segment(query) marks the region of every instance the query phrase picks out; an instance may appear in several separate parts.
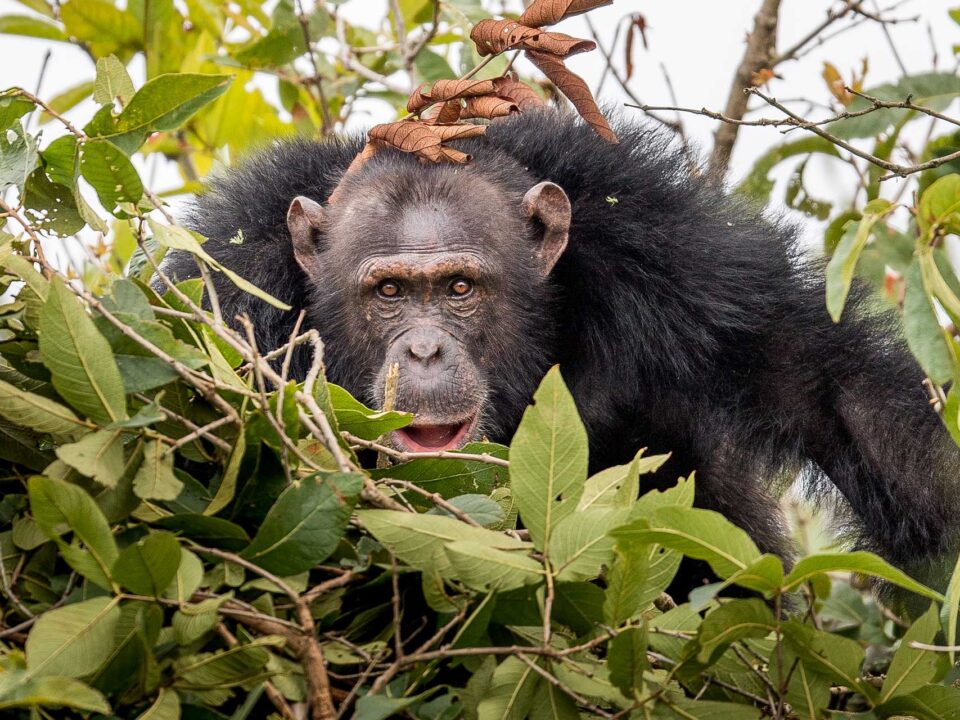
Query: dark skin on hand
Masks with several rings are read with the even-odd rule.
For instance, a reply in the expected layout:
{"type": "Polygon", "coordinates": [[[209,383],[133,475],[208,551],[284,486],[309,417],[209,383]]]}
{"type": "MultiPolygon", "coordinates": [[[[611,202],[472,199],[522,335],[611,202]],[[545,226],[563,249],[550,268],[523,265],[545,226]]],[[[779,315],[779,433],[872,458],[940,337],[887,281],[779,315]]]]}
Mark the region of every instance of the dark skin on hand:
{"type": "MultiPolygon", "coordinates": [[[[793,553],[772,481],[802,477],[811,495],[840,509],[848,546],[875,551],[934,585],[944,579],[931,569],[956,551],[960,496],[960,453],[925,397],[922,374],[889,315],[878,313],[864,288],[855,283],[840,323],[833,323],[825,308],[822,265],[798,252],[795,228],[768,219],[703,176],[690,176],[686,159],[650,128],[622,123],[616,128],[621,144],[607,144],[588,127],[559,112],[533,112],[491,124],[483,137],[455,142],[474,159],[467,166],[422,163],[411,155],[384,149],[356,171],[343,175],[362,146],[360,139],[277,144],[219,179],[197,200],[187,224],[209,238],[204,247],[215,259],[294,307],[283,313],[215,277],[224,317],[250,316],[262,349],[286,344],[300,311],[324,339],[327,377],[373,407],[383,407],[387,372],[398,367],[395,407],[416,413],[416,421],[390,438],[396,447],[414,451],[455,449],[478,437],[508,444],[537,386],[551,365],[558,364],[589,435],[591,472],[629,461],[640,448],[672,456],[654,476],[644,478],[643,492],[667,487],[695,471],[697,506],[718,511],[751,534],[761,550],[789,559],[793,553]]],[[[173,253],[165,265],[178,280],[197,275],[192,257],[173,253]]],[[[294,354],[290,376],[303,378],[311,362],[307,349],[294,354]]],[[[687,569],[687,589],[706,579],[703,568],[687,569]]]]}

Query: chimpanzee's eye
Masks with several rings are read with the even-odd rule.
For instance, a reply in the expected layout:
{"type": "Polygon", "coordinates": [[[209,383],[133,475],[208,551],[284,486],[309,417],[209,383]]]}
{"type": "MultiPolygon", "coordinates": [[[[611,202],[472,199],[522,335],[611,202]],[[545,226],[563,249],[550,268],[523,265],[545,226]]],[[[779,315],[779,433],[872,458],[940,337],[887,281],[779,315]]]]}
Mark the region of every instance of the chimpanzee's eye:
{"type": "Polygon", "coordinates": [[[391,279],[387,279],[380,282],[377,287],[377,293],[382,297],[389,299],[393,299],[399,297],[401,294],[401,289],[400,284],[396,281],[391,279]]]}
{"type": "Polygon", "coordinates": [[[454,297],[462,298],[467,296],[473,291],[473,284],[468,280],[464,278],[458,278],[453,280],[449,287],[449,294],[454,297]]]}

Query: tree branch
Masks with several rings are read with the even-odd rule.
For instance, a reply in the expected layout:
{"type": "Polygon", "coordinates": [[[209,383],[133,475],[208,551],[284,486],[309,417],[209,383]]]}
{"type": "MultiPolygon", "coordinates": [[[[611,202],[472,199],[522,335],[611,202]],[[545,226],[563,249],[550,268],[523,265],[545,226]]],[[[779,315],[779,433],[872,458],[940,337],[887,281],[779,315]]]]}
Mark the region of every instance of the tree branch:
{"type": "MultiPolygon", "coordinates": [[[[770,66],[774,56],[776,45],[780,0],[763,0],[761,7],[754,19],[754,28],[748,37],[746,51],[736,72],[723,115],[736,120],[742,119],[747,109],[748,97],[744,90],[753,86],[754,74],[770,66]]],[[[739,124],[725,122],[718,127],[714,136],[714,144],[709,163],[709,173],[720,180],[726,176],[732,151],[739,132],[739,124]]]]}

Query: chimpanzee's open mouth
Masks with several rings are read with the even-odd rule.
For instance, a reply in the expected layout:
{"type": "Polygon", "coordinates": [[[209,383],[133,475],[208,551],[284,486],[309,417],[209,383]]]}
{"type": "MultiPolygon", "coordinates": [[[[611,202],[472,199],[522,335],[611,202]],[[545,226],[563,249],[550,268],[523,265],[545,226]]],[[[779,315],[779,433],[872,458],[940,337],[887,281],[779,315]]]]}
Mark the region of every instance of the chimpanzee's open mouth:
{"type": "Polygon", "coordinates": [[[393,432],[393,441],[406,451],[417,452],[431,452],[455,450],[465,445],[474,426],[476,418],[472,417],[459,423],[449,424],[424,424],[416,423],[393,432]]]}

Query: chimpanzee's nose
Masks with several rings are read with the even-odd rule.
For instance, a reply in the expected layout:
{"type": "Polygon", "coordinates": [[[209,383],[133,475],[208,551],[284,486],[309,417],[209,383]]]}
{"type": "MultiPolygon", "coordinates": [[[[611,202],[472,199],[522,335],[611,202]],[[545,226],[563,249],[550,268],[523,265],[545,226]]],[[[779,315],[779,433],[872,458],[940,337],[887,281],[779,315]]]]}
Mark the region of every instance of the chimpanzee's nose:
{"type": "Polygon", "coordinates": [[[437,329],[425,328],[417,328],[410,331],[408,338],[408,350],[412,358],[425,365],[429,365],[441,357],[442,337],[437,329]]]}

